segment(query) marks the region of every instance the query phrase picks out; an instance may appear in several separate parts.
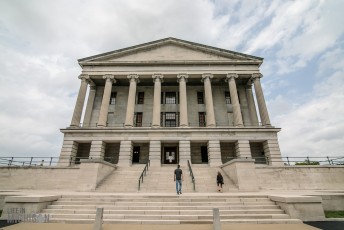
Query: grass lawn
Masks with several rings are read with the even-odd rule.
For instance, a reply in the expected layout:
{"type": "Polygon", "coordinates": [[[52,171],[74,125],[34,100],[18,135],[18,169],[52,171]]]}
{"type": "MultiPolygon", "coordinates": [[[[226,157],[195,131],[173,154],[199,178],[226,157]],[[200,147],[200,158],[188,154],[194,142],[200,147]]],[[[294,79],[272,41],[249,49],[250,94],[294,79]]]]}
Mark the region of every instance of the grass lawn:
{"type": "Polygon", "coordinates": [[[325,211],[325,217],[328,218],[344,218],[344,211],[325,211]]]}

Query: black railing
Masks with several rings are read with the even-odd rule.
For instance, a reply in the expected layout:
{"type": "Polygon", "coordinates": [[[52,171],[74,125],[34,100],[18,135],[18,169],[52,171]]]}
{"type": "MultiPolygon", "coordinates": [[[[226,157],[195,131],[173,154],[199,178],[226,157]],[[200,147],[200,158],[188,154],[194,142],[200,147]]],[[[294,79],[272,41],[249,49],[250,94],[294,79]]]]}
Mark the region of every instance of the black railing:
{"type": "Polygon", "coordinates": [[[140,191],[141,182],[142,184],[143,182],[143,178],[146,174],[150,165],[150,161],[149,159],[145,166],[138,180],[138,191],[140,191]]]}
{"type": "MultiPolygon", "coordinates": [[[[80,164],[80,159],[93,159],[89,157],[73,157],[75,156],[69,157],[40,157],[36,156],[38,157],[0,157],[0,167],[2,166],[19,167],[51,167],[56,166],[59,164],[73,166],[71,165],[80,164]]],[[[113,164],[115,164],[116,157],[104,157],[103,160],[113,164]]]]}
{"type": "Polygon", "coordinates": [[[193,186],[193,190],[196,191],[196,189],[195,182],[196,184],[195,180],[191,165],[189,160],[186,162],[188,162],[188,166],[190,173],[191,178],[192,180],[193,186]]]}

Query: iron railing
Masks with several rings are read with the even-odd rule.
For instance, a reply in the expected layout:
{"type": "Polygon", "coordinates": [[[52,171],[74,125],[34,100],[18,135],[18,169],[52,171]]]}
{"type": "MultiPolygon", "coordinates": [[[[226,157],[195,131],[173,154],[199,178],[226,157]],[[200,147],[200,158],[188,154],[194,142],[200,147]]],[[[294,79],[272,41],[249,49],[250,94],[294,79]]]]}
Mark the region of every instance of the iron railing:
{"type": "Polygon", "coordinates": [[[143,178],[146,174],[150,165],[150,161],[149,159],[145,166],[138,180],[138,191],[140,191],[141,182],[142,184],[143,182],[143,178]]]}
{"type": "Polygon", "coordinates": [[[196,191],[196,187],[195,182],[196,184],[195,180],[191,165],[189,160],[186,162],[188,162],[188,166],[190,173],[191,178],[192,180],[193,186],[193,190],[196,191]]]}
{"type": "MultiPolygon", "coordinates": [[[[56,166],[60,163],[64,165],[68,165],[71,166],[76,164],[80,164],[80,160],[83,159],[91,159],[93,158],[85,157],[75,157],[71,156],[73,157],[0,157],[0,168],[1,166],[20,167],[49,167],[56,166]]],[[[116,158],[112,157],[104,157],[104,161],[114,164],[118,162],[115,162],[116,158]]]]}
{"type": "MultiPolygon", "coordinates": [[[[234,159],[255,159],[255,164],[270,165],[274,163],[280,163],[286,166],[311,165],[318,165],[322,166],[329,165],[344,165],[344,156],[316,156],[296,157],[292,156],[282,157],[256,156],[248,157],[238,157],[230,156],[222,158],[223,164],[234,159]]],[[[40,157],[38,156],[36,157],[0,157],[0,167],[51,167],[56,166],[59,164],[67,166],[79,165],[82,159],[93,159],[89,157],[50,157],[44,156],[40,157]]],[[[113,164],[117,164],[118,157],[104,157],[103,160],[113,164]]],[[[191,167],[190,161],[188,162],[189,170],[191,167]]],[[[192,168],[189,172],[192,173],[192,168]]],[[[148,171],[148,165],[146,169],[148,171]]],[[[140,177],[142,181],[144,179],[140,177]]],[[[150,165],[149,161],[147,164],[150,165]]]]}

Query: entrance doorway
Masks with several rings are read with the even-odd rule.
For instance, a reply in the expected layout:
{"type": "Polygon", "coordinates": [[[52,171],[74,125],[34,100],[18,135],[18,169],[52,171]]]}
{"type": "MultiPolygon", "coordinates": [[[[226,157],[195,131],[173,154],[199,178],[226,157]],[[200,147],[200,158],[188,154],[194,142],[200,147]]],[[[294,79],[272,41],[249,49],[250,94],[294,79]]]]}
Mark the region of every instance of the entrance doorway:
{"type": "Polygon", "coordinates": [[[132,163],[139,163],[140,159],[140,146],[134,146],[133,149],[133,154],[132,163]]]}
{"type": "Polygon", "coordinates": [[[207,146],[201,146],[201,155],[202,163],[208,163],[208,151],[207,146]]]}
{"type": "Polygon", "coordinates": [[[177,147],[164,147],[164,164],[177,164],[177,147]]]}

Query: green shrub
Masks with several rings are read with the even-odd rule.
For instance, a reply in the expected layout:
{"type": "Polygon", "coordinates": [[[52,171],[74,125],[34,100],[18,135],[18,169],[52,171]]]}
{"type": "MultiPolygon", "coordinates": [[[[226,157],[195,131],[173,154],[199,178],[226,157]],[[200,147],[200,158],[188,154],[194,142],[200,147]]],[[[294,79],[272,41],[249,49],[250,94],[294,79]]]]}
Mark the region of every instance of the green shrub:
{"type": "Polygon", "coordinates": [[[325,211],[325,217],[328,218],[344,218],[344,211],[325,211]]]}
{"type": "Polygon", "coordinates": [[[303,162],[296,162],[295,165],[320,165],[320,163],[316,161],[310,161],[306,160],[303,162]]]}

